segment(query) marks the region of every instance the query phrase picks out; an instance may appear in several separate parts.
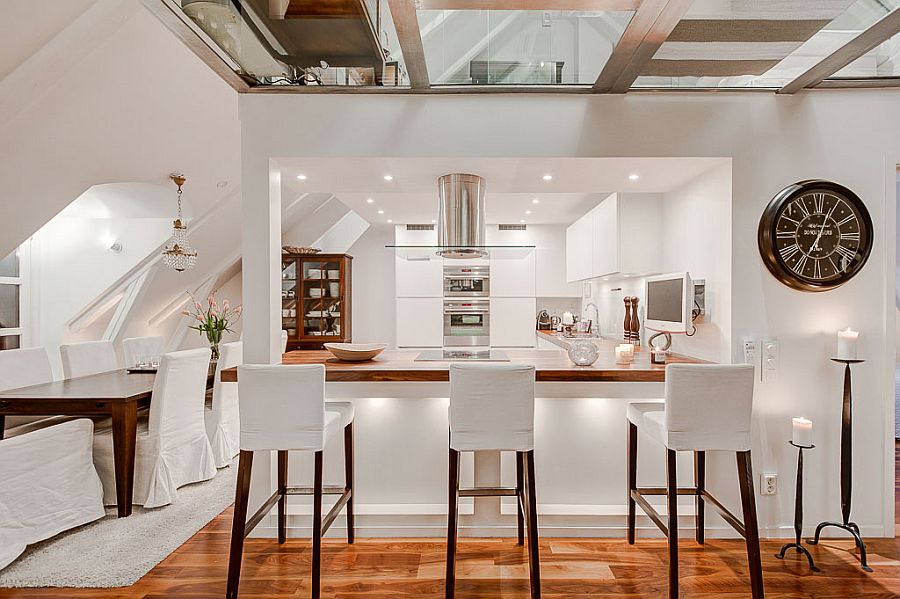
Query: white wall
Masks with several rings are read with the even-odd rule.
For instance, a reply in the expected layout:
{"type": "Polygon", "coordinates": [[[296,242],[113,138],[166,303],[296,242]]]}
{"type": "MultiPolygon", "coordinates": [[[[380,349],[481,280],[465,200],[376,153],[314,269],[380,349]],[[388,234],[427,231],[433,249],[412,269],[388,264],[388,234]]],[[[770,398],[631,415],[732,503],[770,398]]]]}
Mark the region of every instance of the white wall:
{"type": "Polygon", "coordinates": [[[395,254],[384,247],[395,242],[394,226],[390,225],[372,225],[366,231],[347,252],[354,257],[352,264],[352,338],[355,343],[385,343],[392,347],[396,345],[395,272],[395,254]]]}
{"type": "MultiPolygon", "coordinates": [[[[245,194],[255,202],[266,202],[269,187],[268,158],[295,156],[473,156],[496,157],[539,156],[573,157],[634,156],[732,157],[732,218],[712,225],[731,229],[731,338],[777,336],[782,346],[779,380],[757,385],[753,443],[755,472],[780,472],[783,481],[791,481],[796,454],[788,444],[791,416],[803,414],[815,420],[817,450],[808,456],[806,518],[809,523],[837,517],[841,370],[827,359],[834,351],[834,331],[850,324],[861,331],[861,353],[869,360],[856,368],[854,419],[855,488],[854,515],[866,536],[893,535],[893,405],[894,333],[895,169],[900,157],[900,113],[896,109],[900,94],[894,90],[809,91],[789,98],[767,94],[630,94],[626,97],[522,94],[432,96],[334,95],[327,96],[246,94],[240,98],[245,194]],[[769,199],[787,184],[807,178],[829,178],[847,185],[864,199],[878,228],[869,262],[851,283],[828,293],[811,294],[794,291],[775,281],[759,259],[756,242],[758,220],[769,199]],[[340,122],[345,135],[335,134],[333,123],[340,122]]],[[[789,492],[757,499],[762,525],[789,535],[794,502],[789,492]]],[[[710,485],[734,506],[734,461],[730,456],[714,456],[710,485]]],[[[249,302],[248,310],[260,312],[269,307],[249,302]]],[[[731,343],[732,358],[741,355],[736,341],[731,343]]]]}

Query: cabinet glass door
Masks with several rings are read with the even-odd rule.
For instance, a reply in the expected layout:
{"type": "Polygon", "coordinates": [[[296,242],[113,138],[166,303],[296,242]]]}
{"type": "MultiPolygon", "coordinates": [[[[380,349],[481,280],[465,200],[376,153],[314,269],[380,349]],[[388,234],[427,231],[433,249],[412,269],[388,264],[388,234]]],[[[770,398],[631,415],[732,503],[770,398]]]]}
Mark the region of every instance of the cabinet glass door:
{"type": "Polygon", "coordinates": [[[282,263],[282,328],[286,330],[290,339],[296,337],[297,331],[297,288],[296,263],[292,261],[282,263]]]}

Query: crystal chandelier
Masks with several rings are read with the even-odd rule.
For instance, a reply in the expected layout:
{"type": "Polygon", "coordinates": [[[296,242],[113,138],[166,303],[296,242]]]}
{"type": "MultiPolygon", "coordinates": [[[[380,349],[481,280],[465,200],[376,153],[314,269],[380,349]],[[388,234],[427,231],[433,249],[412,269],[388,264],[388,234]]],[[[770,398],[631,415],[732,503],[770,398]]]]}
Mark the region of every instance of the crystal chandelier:
{"type": "Polygon", "coordinates": [[[182,218],[182,187],[186,180],[184,176],[175,174],[170,177],[177,186],[177,218],[173,224],[172,244],[166,247],[163,253],[163,260],[165,265],[179,272],[192,268],[196,264],[197,252],[191,249],[187,236],[187,228],[184,224],[182,218]]]}

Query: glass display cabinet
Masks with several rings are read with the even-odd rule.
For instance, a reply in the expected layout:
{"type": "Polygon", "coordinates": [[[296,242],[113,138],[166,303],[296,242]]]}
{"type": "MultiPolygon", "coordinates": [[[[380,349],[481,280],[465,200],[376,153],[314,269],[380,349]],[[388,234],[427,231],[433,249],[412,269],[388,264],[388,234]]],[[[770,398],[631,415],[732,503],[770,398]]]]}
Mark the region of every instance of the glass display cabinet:
{"type": "Polygon", "coordinates": [[[351,272],[352,256],[345,254],[282,254],[282,328],[288,332],[288,351],[299,349],[321,349],[326,342],[351,343],[351,272]]]}

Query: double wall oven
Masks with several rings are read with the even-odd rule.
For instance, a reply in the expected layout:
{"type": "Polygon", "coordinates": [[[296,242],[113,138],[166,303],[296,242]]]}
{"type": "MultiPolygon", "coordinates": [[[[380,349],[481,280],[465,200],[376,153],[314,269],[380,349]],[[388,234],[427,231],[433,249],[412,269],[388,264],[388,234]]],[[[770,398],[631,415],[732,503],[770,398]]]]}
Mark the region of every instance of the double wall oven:
{"type": "Polygon", "coordinates": [[[489,281],[489,266],[449,266],[444,266],[443,277],[443,292],[444,298],[488,298],[490,294],[489,281]]]}
{"type": "Polygon", "coordinates": [[[483,265],[462,266],[456,265],[445,265],[443,275],[443,293],[444,297],[443,316],[443,347],[486,348],[490,346],[490,299],[489,266],[483,265]]]}

